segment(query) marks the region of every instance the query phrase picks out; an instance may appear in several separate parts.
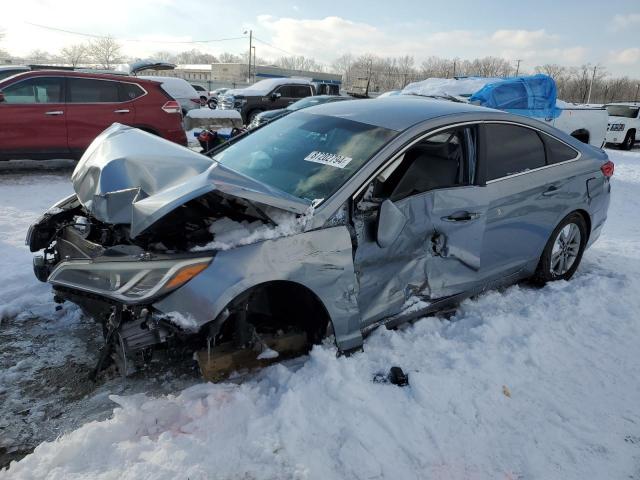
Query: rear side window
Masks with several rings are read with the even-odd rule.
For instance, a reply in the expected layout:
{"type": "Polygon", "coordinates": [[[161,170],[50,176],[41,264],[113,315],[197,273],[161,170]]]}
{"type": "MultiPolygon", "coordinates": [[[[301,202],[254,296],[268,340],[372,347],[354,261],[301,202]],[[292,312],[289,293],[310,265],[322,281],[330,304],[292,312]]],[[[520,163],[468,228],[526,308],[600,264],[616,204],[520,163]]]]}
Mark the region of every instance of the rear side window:
{"type": "Polygon", "coordinates": [[[139,97],[145,93],[142,88],[135,84],[129,83],[120,83],[120,101],[129,101],[139,97]]]}
{"type": "Polygon", "coordinates": [[[8,86],[3,89],[5,103],[12,104],[36,104],[61,103],[64,101],[63,90],[63,79],[54,77],[34,77],[8,86]]]}
{"type": "Polygon", "coordinates": [[[579,154],[572,148],[550,136],[546,135],[543,135],[545,145],[547,154],[547,164],[553,164],[575,159],[579,154]]]}
{"type": "Polygon", "coordinates": [[[523,127],[505,124],[486,124],[485,129],[485,147],[487,167],[487,180],[497,179],[529,170],[545,166],[545,151],[543,143],[536,131],[523,127]]]}
{"type": "Polygon", "coordinates": [[[118,86],[120,82],[94,79],[76,78],[68,78],[68,102],[75,103],[105,103],[120,102],[120,97],[118,86]]]}

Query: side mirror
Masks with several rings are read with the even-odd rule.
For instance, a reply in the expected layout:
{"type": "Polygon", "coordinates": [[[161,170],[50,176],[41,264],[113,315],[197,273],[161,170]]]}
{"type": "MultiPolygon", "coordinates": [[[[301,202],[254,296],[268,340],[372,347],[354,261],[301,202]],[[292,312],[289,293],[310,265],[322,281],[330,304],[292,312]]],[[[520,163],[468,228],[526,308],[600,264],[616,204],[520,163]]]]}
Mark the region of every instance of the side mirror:
{"type": "Polygon", "coordinates": [[[272,93],[270,97],[272,101],[274,101],[282,97],[281,93],[277,92],[274,93],[272,93]]]}
{"type": "Polygon", "coordinates": [[[404,228],[407,222],[406,218],[400,209],[391,201],[387,199],[381,204],[378,216],[378,222],[376,239],[377,243],[381,248],[385,248],[391,245],[398,237],[404,228]]]}
{"type": "Polygon", "coordinates": [[[0,102],[4,102],[5,101],[4,92],[3,94],[2,90],[0,90],[0,102]]]}

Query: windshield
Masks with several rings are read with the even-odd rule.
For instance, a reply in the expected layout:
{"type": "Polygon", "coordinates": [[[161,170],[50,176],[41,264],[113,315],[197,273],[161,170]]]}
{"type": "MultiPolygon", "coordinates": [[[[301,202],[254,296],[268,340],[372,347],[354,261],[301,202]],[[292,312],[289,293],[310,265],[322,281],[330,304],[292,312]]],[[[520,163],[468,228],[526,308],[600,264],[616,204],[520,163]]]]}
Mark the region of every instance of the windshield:
{"type": "Polygon", "coordinates": [[[328,198],[339,188],[368,160],[398,132],[392,130],[335,117],[310,114],[305,112],[297,112],[262,127],[217,154],[213,158],[230,168],[297,197],[313,201],[328,198]]]}
{"type": "Polygon", "coordinates": [[[623,105],[608,105],[605,107],[609,116],[614,116],[628,118],[637,118],[640,107],[634,107],[623,105]]]}

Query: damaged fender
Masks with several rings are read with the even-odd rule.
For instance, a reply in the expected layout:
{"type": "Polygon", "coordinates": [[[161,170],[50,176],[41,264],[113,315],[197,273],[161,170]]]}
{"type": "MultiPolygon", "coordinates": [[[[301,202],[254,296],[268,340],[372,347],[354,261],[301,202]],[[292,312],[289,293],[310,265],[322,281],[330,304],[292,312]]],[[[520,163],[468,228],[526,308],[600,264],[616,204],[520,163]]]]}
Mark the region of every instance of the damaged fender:
{"type": "Polygon", "coordinates": [[[217,318],[224,309],[239,295],[253,287],[271,281],[291,281],[306,287],[314,293],[326,308],[332,322],[338,348],[344,352],[361,346],[360,318],[357,300],[357,289],[353,267],[351,238],[345,226],[328,228],[243,246],[218,252],[210,266],[184,286],[155,303],[153,307],[161,312],[188,311],[193,320],[201,326],[217,318]]]}

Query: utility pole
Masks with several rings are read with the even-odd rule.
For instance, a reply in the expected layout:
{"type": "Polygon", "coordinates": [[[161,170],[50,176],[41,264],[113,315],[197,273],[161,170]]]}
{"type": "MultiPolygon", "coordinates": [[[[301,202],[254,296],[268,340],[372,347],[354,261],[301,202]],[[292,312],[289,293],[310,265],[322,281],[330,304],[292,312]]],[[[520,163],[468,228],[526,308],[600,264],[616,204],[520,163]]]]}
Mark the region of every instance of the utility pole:
{"type": "Polygon", "coordinates": [[[517,61],[516,71],[515,76],[518,76],[519,72],[520,62],[521,64],[521,59],[517,59],[516,61],[517,61]]]}
{"type": "Polygon", "coordinates": [[[595,78],[597,68],[597,64],[593,69],[593,72],[589,87],[587,101],[586,103],[589,104],[592,90],[593,83],[595,78]]]}
{"type": "Polygon", "coordinates": [[[253,81],[255,84],[257,71],[256,56],[256,47],[254,46],[252,47],[253,51],[253,81]]]}
{"type": "Polygon", "coordinates": [[[247,31],[244,31],[244,34],[249,33],[249,40],[248,61],[248,74],[247,79],[250,83],[251,82],[252,74],[251,76],[252,50],[252,30],[247,31]]]}

